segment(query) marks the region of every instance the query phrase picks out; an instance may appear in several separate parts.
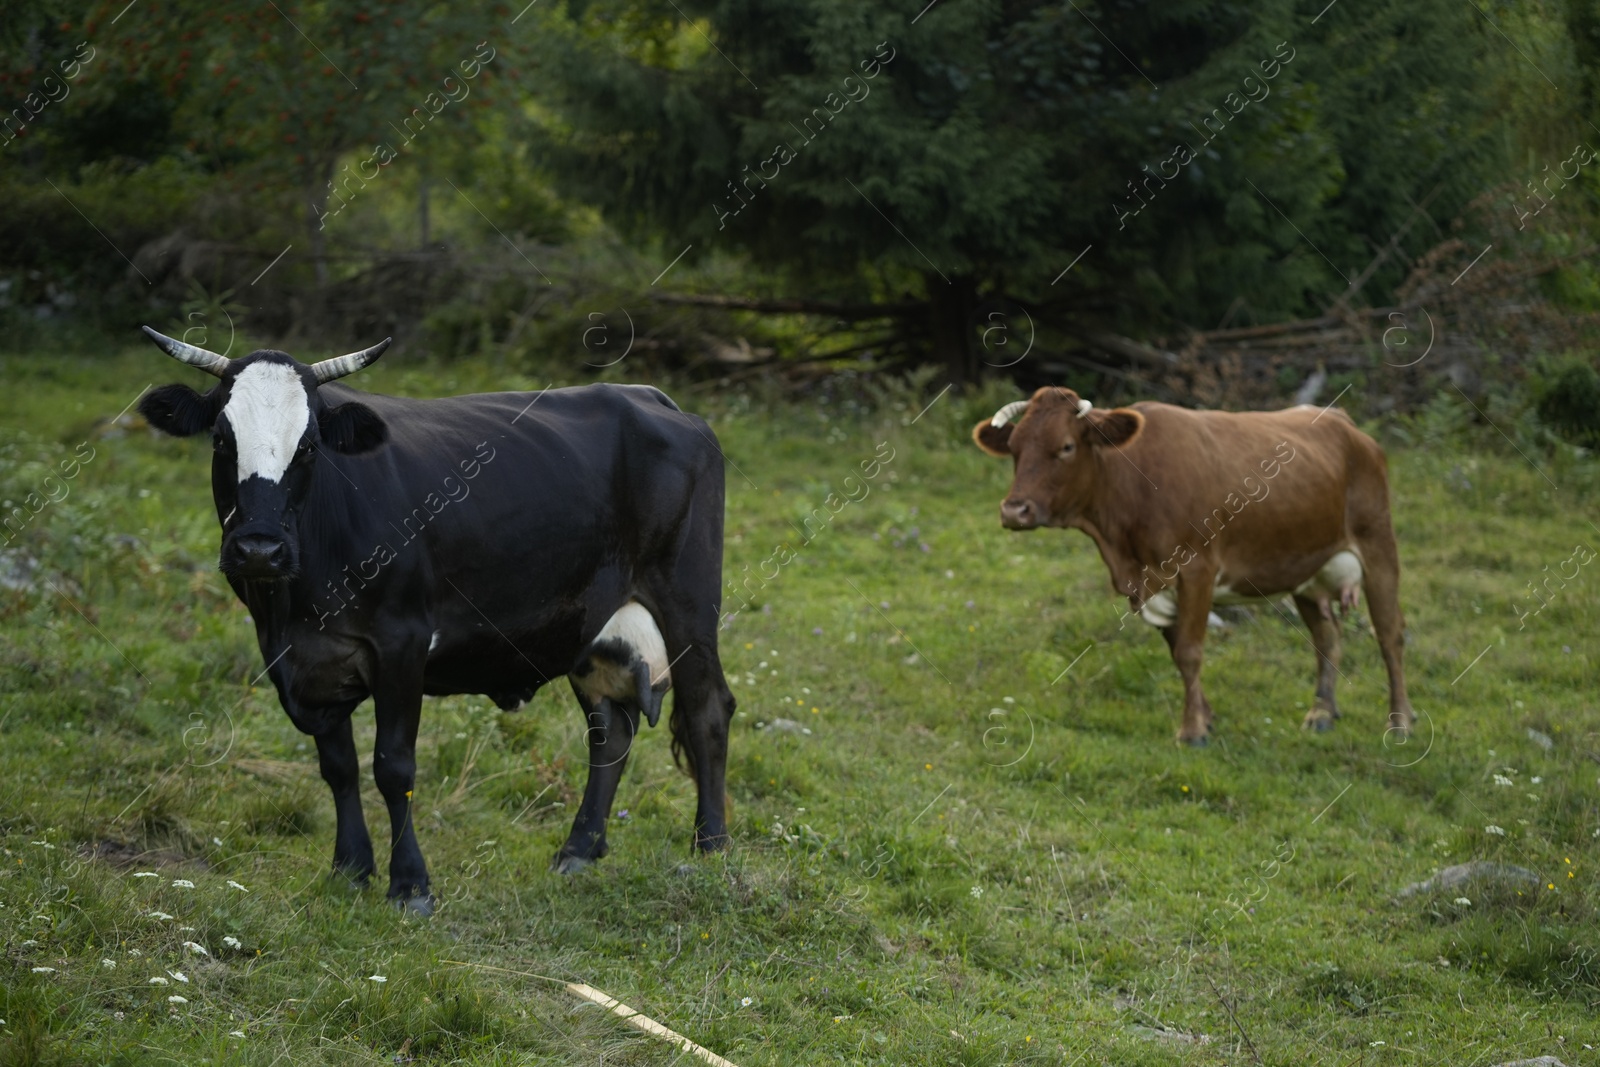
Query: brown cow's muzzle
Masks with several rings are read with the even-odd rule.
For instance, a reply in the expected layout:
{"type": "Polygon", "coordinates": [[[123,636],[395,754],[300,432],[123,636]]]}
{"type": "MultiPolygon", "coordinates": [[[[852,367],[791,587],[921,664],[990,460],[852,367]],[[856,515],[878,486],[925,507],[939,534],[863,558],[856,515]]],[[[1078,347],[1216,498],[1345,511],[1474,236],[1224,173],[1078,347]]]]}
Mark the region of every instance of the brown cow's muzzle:
{"type": "Polygon", "coordinates": [[[1037,528],[1044,521],[1041,512],[1031,501],[1008,499],[1001,504],[1001,522],[1005,528],[1017,530],[1028,530],[1037,528]]]}

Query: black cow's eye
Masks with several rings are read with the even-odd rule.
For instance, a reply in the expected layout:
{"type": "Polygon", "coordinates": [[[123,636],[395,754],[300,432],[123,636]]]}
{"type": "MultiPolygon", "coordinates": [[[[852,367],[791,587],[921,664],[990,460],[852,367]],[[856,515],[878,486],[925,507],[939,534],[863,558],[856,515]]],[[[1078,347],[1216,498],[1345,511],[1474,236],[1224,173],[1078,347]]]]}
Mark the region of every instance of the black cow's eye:
{"type": "Polygon", "coordinates": [[[1075,443],[1069,441],[1064,444],[1058,453],[1058,457],[1064,459],[1070,456],[1075,450],[1075,443]]]}

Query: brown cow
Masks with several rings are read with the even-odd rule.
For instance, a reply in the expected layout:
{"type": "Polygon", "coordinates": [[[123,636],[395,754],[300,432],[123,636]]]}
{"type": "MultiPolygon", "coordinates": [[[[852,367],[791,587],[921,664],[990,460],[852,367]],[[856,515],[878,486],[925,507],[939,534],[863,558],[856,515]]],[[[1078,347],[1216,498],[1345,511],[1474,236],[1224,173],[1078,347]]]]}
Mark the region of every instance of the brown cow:
{"type": "Polygon", "coordinates": [[[1196,411],[1150,401],[1108,411],[1095,410],[1070,389],[1046,387],[977,424],[972,438],[984,452],[1014,459],[1014,485],[1001,507],[1001,524],[1017,531],[1049,526],[1081,529],[1095,541],[1117,591],[1128,596],[1131,611],[1161,629],[1184,681],[1185,702],[1179,740],[1203,745],[1213,716],[1200,684],[1202,649],[1212,603],[1292,595],[1309,629],[1318,660],[1316,700],[1303,726],[1326,731],[1339,715],[1334,695],[1341,637],[1331,602],[1348,611],[1356,602],[1357,585],[1363,586],[1390,682],[1389,729],[1406,734],[1415,720],[1404,686],[1398,554],[1391,524],[1385,454],[1341,411],[1302,406],[1276,412],[1242,413],[1196,411]]]}

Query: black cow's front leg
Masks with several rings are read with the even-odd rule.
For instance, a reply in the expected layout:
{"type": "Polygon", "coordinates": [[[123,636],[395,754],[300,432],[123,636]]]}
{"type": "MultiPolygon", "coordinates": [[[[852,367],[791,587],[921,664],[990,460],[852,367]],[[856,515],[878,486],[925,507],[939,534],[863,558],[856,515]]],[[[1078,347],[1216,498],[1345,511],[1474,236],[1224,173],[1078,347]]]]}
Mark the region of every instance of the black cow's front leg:
{"type": "Polygon", "coordinates": [[[574,691],[585,711],[590,753],[589,775],[583,799],[568,838],[552,862],[552,868],[566,874],[579,872],[607,853],[606,827],[615,795],[637,728],[637,713],[605,698],[593,703],[575,686],[574,691]]]}
{"type": "Polygon", "coordinates": [[[337,822],[333,869],[357,882],[365,883],[375,870],[374,855],[361,804],[359,763],[353,739],[351,719],[345,718],[339,725],[315,737],[322,776],[332,790],[337,822]]]}
{"type": "Polygon", "coordinates": [[[376,732],[373,773],[390,815],[391,845],[389,898],[422,915],[431,915],[434,905],[426,865],[415,836],[412,817],[415,776],[415,752],[422,698],[421,663],[425,655],[419,649],[410,658],[400,654],[380,667],[381,677],[375,694],[376,732]]]}

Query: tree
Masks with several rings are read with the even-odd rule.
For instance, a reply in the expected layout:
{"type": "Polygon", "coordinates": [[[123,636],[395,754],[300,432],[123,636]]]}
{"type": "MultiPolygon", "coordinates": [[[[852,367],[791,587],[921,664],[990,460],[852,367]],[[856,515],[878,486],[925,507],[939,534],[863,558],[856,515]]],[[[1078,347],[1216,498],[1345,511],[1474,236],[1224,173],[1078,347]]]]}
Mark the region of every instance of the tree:
{"type": "MultiPolygon", "coordinates": [[[[1011,299],[1065,325],[1091,320],[1136,332],[1165,331],[1218,316],[1239,297],[1269,317],[1327,307],[1418,201],[1443,182],[1433,210],[1447,212],[1464,201],[1483,162],[1484,125],[1471,90],[1485,31],[1470,8],[1437,0],[1399,0],[1344,27],[1332,13],[1315,24],[1291,2],[1068,3],[1020,0],[911,6],[879,0],[682,0],[664,9],[643,0],[600,0],[547,14],[544,59],[553,114],[539,135],[565,190],[593,202],[630,235],[700,255],[736,249],[814,297],[917,301],[923,310],[902,324],[957,382],[976,376],[978,310],[1011,299]]],[[[1399,281],[1398,261],[1375,282],[1399,281]]]]}

